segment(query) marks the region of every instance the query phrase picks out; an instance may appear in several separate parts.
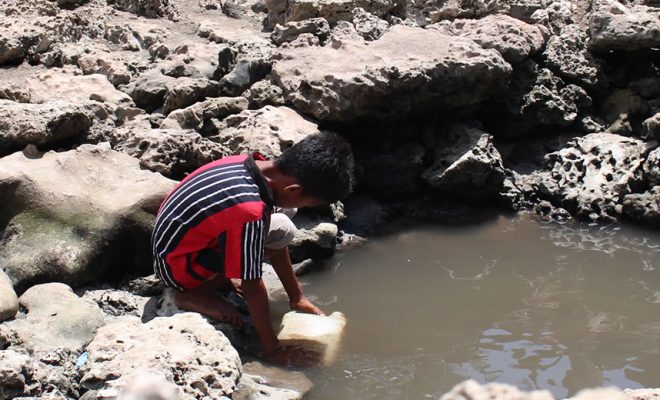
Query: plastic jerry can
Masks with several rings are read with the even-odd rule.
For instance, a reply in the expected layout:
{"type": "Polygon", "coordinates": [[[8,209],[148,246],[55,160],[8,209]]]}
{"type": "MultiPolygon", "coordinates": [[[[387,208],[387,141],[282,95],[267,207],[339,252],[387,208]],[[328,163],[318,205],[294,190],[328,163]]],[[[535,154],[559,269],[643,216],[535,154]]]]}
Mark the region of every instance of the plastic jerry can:
{"type": "Polygon", "coordinates": [[[326,366],[332,364],[335,360],[341,343],[346,323],[346,317],[340,312],[334,312],[327,316],[323,316],[312,314],[290,311],[284,315],[278,336],[278,338],[283,345],[298,345],[310,350],[318,354],[318,362],[326,366]]]}

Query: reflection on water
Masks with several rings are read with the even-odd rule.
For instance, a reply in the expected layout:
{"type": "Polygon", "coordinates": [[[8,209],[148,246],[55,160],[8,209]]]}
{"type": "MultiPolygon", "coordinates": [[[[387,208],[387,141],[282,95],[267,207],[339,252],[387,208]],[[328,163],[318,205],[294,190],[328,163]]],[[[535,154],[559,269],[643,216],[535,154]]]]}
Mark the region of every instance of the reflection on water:
{"type": "Polygon", "coordinates": [[[486,225],[467,227],[424,227],[385,237],[340,257],[328,268],[306,278],[306,292],[328,311],[339,310],[347,314],[349,321],[344,347],[336,366],[310,373],[316,385],[308,399],[436,399],[460,381],[470,378],[483,382],[507,382],[525,389],[548,389],[558,398],[569,396],[584,387],[609,385],[634,388],[660,386],[660,270],[660,232],[629,228],[541,224],[520,216],[512,219],[503,217],[486,225]]]}

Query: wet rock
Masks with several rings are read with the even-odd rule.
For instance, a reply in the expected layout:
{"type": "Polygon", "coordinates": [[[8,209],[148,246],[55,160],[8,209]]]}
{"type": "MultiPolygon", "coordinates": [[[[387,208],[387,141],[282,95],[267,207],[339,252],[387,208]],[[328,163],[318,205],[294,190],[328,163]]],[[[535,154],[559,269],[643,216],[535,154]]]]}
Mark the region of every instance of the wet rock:
{"type": "Polygon", "coordinates": [[[190,400],[207,396],[214,398],[231,395],[235,390],[241,371],[241,364],[238,354],[231,346],[229,340],[220,332],[216,330],[199,315],[194,313],[184,313],[168,317],[156,318],[146,323],[142,323],[139,318],[127,317],[121,321],[102,327],[86,349],[89,354],[88,360],[80,369],[81,378],[79,383],[86,389],[101,390],[110,385],[114,387],[122,387],[126,385],[134,369],[147,366],[151,369],[159,372],[170,382],[176,382],[180,400],[190,400]]]}
{"type": "Polygon", "coordinates": [[[413,194],[419,190],[422,182],[420,176],[424,168],[423,164],[426,150],[420,143],[409,142],[397,144],[393,149],[384,151],[376,151],[359,162],[363,169],[363,175],[360,180],[362,187],[375,196],[388,198],[394,196],[408,195],[413,194]]]}
{"type": "Polygon", "coordinates": [[[497,50],[508,63],[518,63],[538,52],[545,44],[544,32],[538,27],[505,15],[490,15],[480,19],[463,19],[454,21],[449,28],[452,34],[468,38],[473,40],[484,48],[497,50]]]}
{"type": "Polygon", "coordinates": [[[20,304],[26,311],[26,317],[7,322],[0,326],[0,336],[3,336],[13,349],[24,349],[31,352],[40,351],[51,351],[60,348],[74,352],[80,351],[94,336],[96,332],[103,324],[103,314],[97,305],[90,301],[82,299],[75,295],[69,286],[59,283],[49,283],[35,286],[27,290],[19,299],[20,304]]]}
{"type": "Polygon", "coordinates": [[[299,213],[292,219],[298,229],[294,238],[289,247],[291,253],[291,257],[294,262],[299,262],[308,259],[318,260],[331,257],[334,253],[337,243],[338,228],[336,224],[332,223],[329,219],[316,215],[311,215],[299,213]]]}
{"type": "Polygon", "coordinates": [[[302,400],[304,395],[294,390],[270,386],[262,383],[260,377],[243,374],[239,382],[237,390],[232,396],[232,400],[266,400],[270,399],[279,400],[302,400]]]}
{"type": "Polygon", "coordinates": [[[224,95],[229,96],[239,96],[253,84],[263,79],[271,71],[271,62],[269,58],[257,56],[258,57],[251,57],[239,60],[231,72],[224,76],[219,82],[219,92],[224,95]]]}
{"type": "Polygon", "coordinates": [[[258,151],[270,160],[279,156],[282,152],[309,135],[319,132],[316,124],[305,119],[289,108],[266,106],[258,110],[248,110],[230,116],[216,123],[217,134],[208,138],[228,147],[234,154],[258,151]]]}
{"type": "Polygon", "coordinates": [[[171,20],[176,21],[179,19],[177,10],[173,3],[168,0],[108,0],[108,4],[112,5],[118,9],[149,18],[167,17],[171,20]]]}
{"type": "Polygon", "coordinates": [[[318,37],[320,42],[323,43],[328,38],[330,31],[330,27],[327,20],[323,18],[312,18],[301,21],[288,22],[283,25],[276,25],[271,36],[271,40],[278,45],[295,40],[298,36],[304,33],[308,33],[318,37]]]}
{"type": "Polygon", "coordinates": [[[78,390],[75,383],[75,371],[47,364],[37,359],[32,355],[22,353],[11,350],[0,350],[0,398],[6,399],[25,398],[43,398],[62,399],[78,397],[78,390]]]}
{"type": "Polygon", "coordinates": [[[301,112],[310,114],[323,121],[348,121],[363,118],[404,118],[412,114],[428,111],[437,112],[478,103],[491,95],[493,90],[507,78],[511,68],[496,51],[483,49],[471,40],[453,37],[434,31],[397,25],[392,27],[378,40],[366,44],[362,41],[345,41],[336,48],[332,46],[288,49],[280,49],[281,58],[274,63],[272,72],[273,82],[283,89],[287,102],[301,112]]]}
{"type": "Polygon", "coordinates": [[[163,121],[160,125],[160,129],[193,129],[199,132],[203,130],[205,124],[212,119],[217,119],[221,120],[231,115],[240,113],[248,108],[248,100],[242,97],[218,97],[208,99],[204,101],[196,103],[189,107],[182,109],[172,111],[163,121]]]}
{"type": "Polygon", "coordinates": [[[14,290],[13,285],[10,279],[3,270],[0,269],[0,322],[13,318],[17,314],[19,305],[17,296],[14,290]]]}
{"type": "Polygon", "coordinates": [[[248,99],[250,108],[253,109],[258,109],[268,105],[278,107],[284,105],[284,98],[282,89],[266,80],[258,81],[242,94],[242,96],[248,99]]]}
{"type": "Polygon", "coordinates": [[[649,145],[639,140],[612,134],[603,133],[599,134],[590,134],[570,142],[568,146],[556,152],[550,153],[546,157],[551,170],[550,176],[539,183],[541,193],[578,216],[595,220],[612,220],[621,214],[621,202],[624,196],[633,192],[635,187],[640,186],[643,181],[642,166],[649,150],[649,145]]]}
{"type": "Polygon", "coordinates": [[[383,17],[390,13],[398,7],[400,3],[396,0],[380,0],[376,1],[356,0],[318,1],[320,0],[300,0],[293,2],[289,2],[282,0],[266,0],[266,6],[268,10],[268,25],[273,28],[277,23],[282,24],[291,21],[300,21],[317,17],[325,18],[331,24],[341,20],[346,21],[352,21],[352,9],[361,8],[378,17],[383,17]]]}
{"type": "Polygon", "coordinates": [[[166,91],[164,98],[163,112],[167,115],[174,110],[184,108],[208,97],[218,97],[220,88],[217,82],[202,78],[197,79],[193,78],[182,77],[170,82],[166,84],[166,91]]]}
{"type": "Polygon", "coordinates": [[[644,139],[660,139],[660,113],[658,113],[653,116],[643,121],[642,125],[641,136],[644,139]]]}
{"type": "Polygon", "coordinates": [[[352,10],[353,17],[352,21],[358,34],[366,40],[370,41],[379,39],[389,27],[389,23],[386,21],[366,11],[362,8],[356,8],[352,10]]]}
{"type": "Polygon", "coordinates": [[[561,31],[560,34],[551,36],[542,55],[546,65],[556,74],[567,81],[589,88],[606,85],[607,83],[601,71],[602,66],[590,53],[588,47],[589,34],[578,25],[573,24],[565,26],[561,31]]]}
{"type": "Polygon", "coordinates": [[[6,100],[0,100],[0,152],[4,153],[21,148],[28,144],[43,145],[67,139],[74,139],[87,133],[92,124],[91,116],[94,110],[88,106],[66,103],[60,101],[41,104],[18,103],[6,100]]]}
{"type": "Polygon", "coordinates": [[[274,366],[269,366],[257,361],[253,361],[243,365],[243,373],[252,376],[262,384],[273,387],[288,389],[298,392],[302,396],[306,395],[313,387],[313,384],[302,371],[295,371],[274,366]]]}
{"type": "Polygon", "coordinates": [[[139,159],[141,166],[155,172],[159,172],[165,176],[179,178],[209,162],[231,154],[228,148],[203,137],[198,133],[192,130],[170,129],[136,129],[130,131],[125,139],[120,142],[115,146],[115,150],[122,152],[139,159]]]}
{"type": "Polygon", "coordinates": [[[589,23],[590,35],[590,48],[595,51],[603,52],[611,50],[634,51],[655,48],[660,46],[660,10],[654,7],[638,6],[628,7],[614,0],[602,0],[590,17],[589,23]]]}
{"type": "Polygon", "coordinates": [[[449,392],[443,395],[439,400],[477,400],[486,398],[490,399],[507,400],[555,400],[551,393],[545,390],[526,393],[511,385],[498,383],[491,383],[482,385],[473,380],[467,380],[457,385],[449,392]]]}
{"type": "Polygon", "coordinates": [[[140,168],[138,160],[110,149],[109,144],[95,146],[83,145],[74,150],[61,153],[16,153],[0,159],[0,200],[5,206],[0,214],[2,225],[0,252],[1,265],[13,281],[18,291],[24,290],[31,284],[54,281],[64,282],[76,286],[99,276],[112,266],[112,275],[121,274],[124,269],[139,271],[150,264],[149,236],[158,205],[176,182],[140,168]]]}
{"type": "Polygon", "coordinates": [[[496,194],[500,189],[505,177],[501,156],[493,144],[491,135],[484,132],[479,128],[461,124],[452,124],[445,131],[436,133],[435,137],[428,136],[426,146],[433,149],[434,155],[433,165],[425,170],[422,176],[428,184],[437,189],[463,199],[473,200],[496,194]]]}

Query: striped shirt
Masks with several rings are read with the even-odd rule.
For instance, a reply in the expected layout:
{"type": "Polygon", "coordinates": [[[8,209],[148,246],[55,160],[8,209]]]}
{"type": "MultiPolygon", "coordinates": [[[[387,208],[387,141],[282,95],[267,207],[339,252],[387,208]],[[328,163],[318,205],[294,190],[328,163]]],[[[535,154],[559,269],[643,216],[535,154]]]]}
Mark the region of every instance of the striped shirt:
{"type": "Polygon", "coordinates": [[[264,241],[267,235],[270,216],[273,206],[273,194],[265,178],[258,168],[253,158],[264,160],[260,155],[256,154],[251,157],[244,155],[227,157],[205,165],[190,174],[170,192],[159,209],[152,235],[152,245],[155,273],[166,285],[180,289],[191,288],[221,272],[228,278],[257,279],[262,275],[262,262],[264,241]]]}

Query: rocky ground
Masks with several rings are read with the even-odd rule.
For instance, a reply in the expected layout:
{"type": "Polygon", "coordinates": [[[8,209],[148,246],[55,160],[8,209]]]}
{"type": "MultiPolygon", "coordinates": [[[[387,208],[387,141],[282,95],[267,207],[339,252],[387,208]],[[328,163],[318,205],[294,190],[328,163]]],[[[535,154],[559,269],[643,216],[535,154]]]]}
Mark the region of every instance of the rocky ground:
{"type": "MultiPolygon", "coordinates": [[[[144,398],[144,390],[161,389],[160,398],[298,399],[311,387],[302,374],[241,362],[235,347],[243,353],[244,334],[192,314],[177,313],[151,274],[149,234],[158,205],[176,181],[206,162],[235,152],[258,151],[273,158],[300,139],[318,130],[335,130],[353,143],[358,163],[358,188],[352,197],[329,208],[297,216],[298,234],[293,255],[303,272],[311,259],[330,257],[337,248],[353,246],[392,218],[403,216],[452,223],[478,218],[482,209],[532,210],[552,220],[638,223],[660,228],[660,4],[655,0],[91,0],[0,0],[0,202],[0,361],[0,398],[144,398]]],[[[465,382],[442,399],[549,399],[551,395],[465,382]]],[[[657,399],[657,390],[606,394],[618,399],[657,399]]],[[[586,393],[580,399],[611,398],[586,393]]],[[[273,298],[282,293],[271,283],[273,298]]]]}

